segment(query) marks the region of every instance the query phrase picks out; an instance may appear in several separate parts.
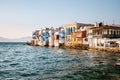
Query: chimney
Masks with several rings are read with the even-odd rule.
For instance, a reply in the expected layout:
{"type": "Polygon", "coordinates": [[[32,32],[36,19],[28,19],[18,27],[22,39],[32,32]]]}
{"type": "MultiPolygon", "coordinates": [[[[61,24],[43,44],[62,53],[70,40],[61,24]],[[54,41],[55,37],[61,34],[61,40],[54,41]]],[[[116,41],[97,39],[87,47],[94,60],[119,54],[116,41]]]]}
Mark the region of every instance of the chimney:
{"type": "Polygon", "coordinates": [[[103,26],[103,23],[101,21],[99,24],[99,27],[103,26]]]}

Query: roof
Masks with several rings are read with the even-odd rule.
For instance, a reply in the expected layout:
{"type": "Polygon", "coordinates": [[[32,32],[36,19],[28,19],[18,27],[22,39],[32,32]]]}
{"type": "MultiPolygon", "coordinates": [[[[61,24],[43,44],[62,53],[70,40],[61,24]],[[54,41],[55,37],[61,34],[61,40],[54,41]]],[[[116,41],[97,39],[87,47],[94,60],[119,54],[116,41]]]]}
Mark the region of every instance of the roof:
{"type": "Polygon", "coordinates": [[[120,27],[116,26],[110,26],[104,25],[106,26],[96,26],[89,29],[120,29],[120,27]]]}
{"type": "Polygon", "coordinates": [[[65,27],[70,27],[68,26],[72,27],[71,26],[75,27],[75,25],[80,26],[95,26],[92,24],[84,23],[80,23],[74,22],[76,23],[66,24],[65,27]]]}

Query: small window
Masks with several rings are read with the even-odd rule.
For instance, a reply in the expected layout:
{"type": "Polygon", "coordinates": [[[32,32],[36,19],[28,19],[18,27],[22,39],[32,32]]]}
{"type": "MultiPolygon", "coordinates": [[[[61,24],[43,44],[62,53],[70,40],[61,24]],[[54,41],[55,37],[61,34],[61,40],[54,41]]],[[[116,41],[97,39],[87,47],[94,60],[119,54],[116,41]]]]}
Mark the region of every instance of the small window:
{"type": "Polygon", "coordinates": [[[85,37],[85,41],[88,41],[87,37],[86,39],[85,37]]]}
{"type": "Polygon", "coordinates": [[[56,35],[56,39],[59,39],[59,35],[56,35]]]}

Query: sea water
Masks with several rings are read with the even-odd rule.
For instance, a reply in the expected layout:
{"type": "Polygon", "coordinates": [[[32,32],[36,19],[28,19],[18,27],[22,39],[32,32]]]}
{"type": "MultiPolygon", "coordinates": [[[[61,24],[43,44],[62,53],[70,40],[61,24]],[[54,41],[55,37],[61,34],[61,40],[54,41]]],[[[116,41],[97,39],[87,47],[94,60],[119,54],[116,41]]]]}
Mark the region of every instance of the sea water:
{"type": "Polygon", "coordinates": [[[116,66],[115,64],[119,62],[120,58],[120,53],[110,53],[98,51],[90,50],[81,50],[69,49],[65,49],[49,47],[41,47],[29,46],[24,43],[0,43],[0,80],[120,80],[120,66],[116,66]]]}

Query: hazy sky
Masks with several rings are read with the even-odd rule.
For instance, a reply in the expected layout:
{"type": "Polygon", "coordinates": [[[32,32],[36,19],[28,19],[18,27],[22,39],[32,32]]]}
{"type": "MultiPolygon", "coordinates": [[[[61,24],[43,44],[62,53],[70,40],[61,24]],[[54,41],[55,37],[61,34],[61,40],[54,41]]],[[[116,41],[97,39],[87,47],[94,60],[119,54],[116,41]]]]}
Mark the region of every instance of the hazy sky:
{"type": "Polygon", "coordinates": [[[12,38],[17,38],[26,36],[30,36],[35,29],[38,29],[48,27],[58,27],[65,24],[70,23],[76,22],[87,23],[93,23],[93,25],[96,21],[101,22],[99,21],[104,21],[105,23],[112,24],[113,22],[117,24],[120,24],[120,0],[0,0],[0,35],[1,37],[12,38]]]}

